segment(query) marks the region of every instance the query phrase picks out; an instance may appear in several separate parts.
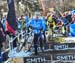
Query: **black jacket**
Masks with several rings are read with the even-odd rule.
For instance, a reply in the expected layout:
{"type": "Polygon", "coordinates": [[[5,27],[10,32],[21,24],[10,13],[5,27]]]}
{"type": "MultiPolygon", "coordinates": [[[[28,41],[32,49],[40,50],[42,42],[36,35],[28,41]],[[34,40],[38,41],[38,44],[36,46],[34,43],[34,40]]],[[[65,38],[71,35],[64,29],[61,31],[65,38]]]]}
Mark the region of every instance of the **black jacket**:
{"type": "Polygon", "coordinates": [[[3,25],[0,20],[0,28],[2,28],[3,32],[0,30],[0,49],[2,46],[2,42],[5,42],[6,38],[7,37],[3,36],[2,32],[3,33],[5,34],[4,31],[5,33],[3,26],[3,25]]]}

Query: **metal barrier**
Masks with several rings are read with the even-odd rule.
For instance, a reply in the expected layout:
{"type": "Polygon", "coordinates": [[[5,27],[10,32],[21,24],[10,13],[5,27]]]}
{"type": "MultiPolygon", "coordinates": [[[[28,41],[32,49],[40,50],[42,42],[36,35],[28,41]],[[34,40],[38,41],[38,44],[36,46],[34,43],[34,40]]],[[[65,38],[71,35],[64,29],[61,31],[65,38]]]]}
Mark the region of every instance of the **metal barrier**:
{"type": "MultiPolygon", "coordinates": [[[[6,53],[7,52],[11,51],[13,48],[12,44],[15,39],[18,38],[18,42],[20,39],[20,34],[22,38],[23,37],[25,32],[22,32],[20,33],[16,36],[14,38],[10,37],[9,44],[9,48],[4,51],[1,53],[2,55],[6,53]]],[[[8,62],[7,60],[6,62],[8,62]]]]}
{"type": "MultiPolygon", "coordinates": [[[[53,60],[52,57],[53,57],[52,53],[50,57],[51,59],[50,60],[46,60],[40,61],[39,59],[39,62],[38,61],[37,59],[36,62],[34,60],[34,63],[69,63],[75,63],[75,61],[71,60],[64,60],[66,61],[62,60],[53,60]]],[[[10,43],[14,43],[13,42],[17,37],[19,42],[20,38],[21,40],[20,36],[21,34],[22,38],[26,35],[22,34],[26,32],[22,32],[20,33],[14,38],[10,40],[10,43]]],[[[61,49],[59,48],[55,50],[59,51],[57,50],[63,50],[61,51],[66,50],[64,51],[69,50],[75,50],[75,47],[70,47],[68,48],[64,48],[61,49]]],[[[11,51],[13,49],[11,45],[10,44],[10,49],[9,47],[6,51],[2,52],[2,54],[6,52],[7,51],[11,51]]],[[[49,51],[53,51],[53,49],[48,49],[43,51],[46,51],[44,53],[48,51],[51,52],[49,51]]],[[[12,62],[8,59],[5,63],[10,63],[12,62]]],[[[35,59],[31,59],[29,63],[33,63],[31,62],[35,59]]],[[[28,63],[27,61],[26,63],[28,63]]],[[[39,52],[40,52],[40,51],[39,50],[39,52]]],[[[65,52],[65,54],[66,54],[66,53],[65,52]]],[[[40,55],[40,57],[41,57],[41,56],[40,55]]],[[[34,56],[34,58],[35,58],[35,57],[34,56]]],[[[39,58],[39,57],[38,56],[38,58],[39,58]]]]}
{"type": "MultiPolygon", "coordinates": [[[[13,42],[17,37],[19,41],[20,40],[19,36],[22,35],[23,38],[23,33],[24,33],[26,32],[22,32],[20,33],[16,36],[14,38],[10,37],[9,43],[13,43],[13,42]]],[[[8,51],[9,51],[11,46],[9,44],[9,48],[2,52],[2,54],[8,51]]]]}

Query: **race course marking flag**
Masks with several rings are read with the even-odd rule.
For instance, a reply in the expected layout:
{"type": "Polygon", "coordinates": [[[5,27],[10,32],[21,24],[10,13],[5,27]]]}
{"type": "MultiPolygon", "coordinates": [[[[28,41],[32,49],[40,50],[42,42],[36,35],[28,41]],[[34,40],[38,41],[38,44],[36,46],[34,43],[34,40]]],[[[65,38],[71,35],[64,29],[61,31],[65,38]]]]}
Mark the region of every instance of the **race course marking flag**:
{"type": "Polygon", "coordinates": [[[15,31],[17,28],[16,16],[15,11],[14,0],[7,0],[8,6],[9,11],[8,12],[6,25],[6,30],[11,33],[15,34],[15,31]]]}

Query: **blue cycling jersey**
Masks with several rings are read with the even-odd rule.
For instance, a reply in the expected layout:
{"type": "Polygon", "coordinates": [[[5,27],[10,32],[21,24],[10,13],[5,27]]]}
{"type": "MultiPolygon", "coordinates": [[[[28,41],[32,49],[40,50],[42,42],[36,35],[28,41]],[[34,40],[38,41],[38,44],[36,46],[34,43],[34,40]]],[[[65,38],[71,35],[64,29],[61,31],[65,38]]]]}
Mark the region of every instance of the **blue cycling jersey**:
{"type": "Polygon", "coordinates": [[[33,29],[33,31],[35,34],[40,33],[40,30],[45,30],[45,25],[44,20],[40,19],[35,20],[37,19],[31,19],[26,25],[26,27],[31,26],[33,29]]]}

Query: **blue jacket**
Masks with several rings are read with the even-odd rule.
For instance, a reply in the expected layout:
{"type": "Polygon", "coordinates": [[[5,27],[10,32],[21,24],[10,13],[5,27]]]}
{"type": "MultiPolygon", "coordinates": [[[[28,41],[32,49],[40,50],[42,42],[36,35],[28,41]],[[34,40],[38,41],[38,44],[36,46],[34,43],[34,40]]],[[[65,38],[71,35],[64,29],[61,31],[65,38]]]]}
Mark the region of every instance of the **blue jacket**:
{"type": "Polygon", "coordinates": [[[45,28],[45,25],[44,20],[40,19],[39,18],[36,22],[36,19],[31,19],[26,25],[27,27],[30,26],[33,28],[33,33],[37,34],[41,32],[42,29],[44,32],[45,28]]]}
{"type": "Polygon", "coordinates": [[[25,16],[25,18],[26,24],[29,20],[28,16],[25,16]]]}
{"type": "Polygon", "coordinates": [[[6,18],[4,18],[3,21],[4,21],[3,26],[5,30],[6,28],[6,18]]]}
{"type": "Polygon", "coordinates": [[[71,24],[69,25],[70,29],[70,36],[75,37],[75,24],[71,24]]]}

